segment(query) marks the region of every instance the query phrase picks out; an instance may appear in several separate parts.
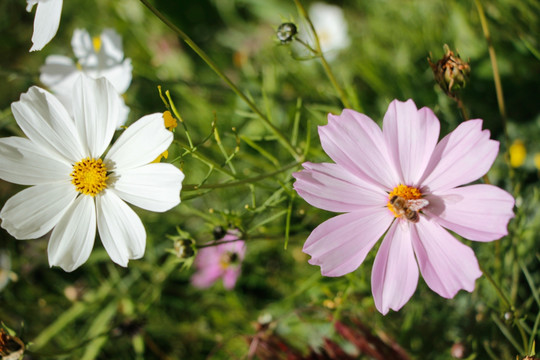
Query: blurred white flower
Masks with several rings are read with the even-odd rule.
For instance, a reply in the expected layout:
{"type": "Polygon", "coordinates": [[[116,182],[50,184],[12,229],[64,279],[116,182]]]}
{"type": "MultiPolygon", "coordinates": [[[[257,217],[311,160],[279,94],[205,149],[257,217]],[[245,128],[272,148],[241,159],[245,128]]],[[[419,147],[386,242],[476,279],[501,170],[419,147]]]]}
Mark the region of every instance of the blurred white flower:
{"type": "Polygon", "coordinates": [[[63,2],[63,0],[27,0],[27,12],[31,12],[34,5],[37,5],[34,21],[34,29],[32,39],[33,46],[31,47],[30,51],[34,51],[41,50],[46,44],[50,42],[57,32],[59,26],[63,2]]]}
{"type": "Polygon", "coordinates": [[[49,265],[62,267],[65,271],[73,271],[87,260],[93,247],[97,229],[104,247],[112,261],[126,267],[129,259],[140,259],[145,251],[146,233],[141,220],[126,202],[150,211],[164,212],[179,204],[183,173],[172,164],[150,162],[168,148],[173,139],[173,134],[165,128],[163,114],[157,113],[145,116],[127,128],[107,151],[114,134],[116,119],[120,112],[119,96],[104,77],[96,80],[81,74],[73,86],[73,119],[58,99],[45,90],[34,86],[11,106],[16,122],[27,137],[9,137],[0,139],[0,179],[30,187],[9,198],[0,212],[1,226],[17,239],[33,239],[43,236],[52,230],[48,246],[49,265]]]}
{"type": "MultiPolygon", "coordinates": [[[[124,57],[122,42],[120,35],[111,29],[105,29],[99,37],[92,38],[85,29],[75,29],[72,39],[72,47],[77,60],[76,64],[70,57],[58,55],[51,55],[46,58],[45,63],[41,68],[40,81],[52,90],[71,114],[72,112],[72,101],[73,85],[81,72],[93,78],[106,77],[120,95],[125,93],[132,81],[132,68],[131,59],[124,57]]],[[[123,126],[127,119],[129,109],[121,98],[122,104],[122,113],[118,120],[117,127],[123,126]]]]}
{"type": "Polygon", "coordinates": [[[349,47],[350,39],[348,35],[348,26],[343,14],[341,7],[318,2],[315,2],[309,8],[309,16],[314,26],[320,41],[321,49],[325,54],[328,59],[333,59],[339,50],[349,47]]]}

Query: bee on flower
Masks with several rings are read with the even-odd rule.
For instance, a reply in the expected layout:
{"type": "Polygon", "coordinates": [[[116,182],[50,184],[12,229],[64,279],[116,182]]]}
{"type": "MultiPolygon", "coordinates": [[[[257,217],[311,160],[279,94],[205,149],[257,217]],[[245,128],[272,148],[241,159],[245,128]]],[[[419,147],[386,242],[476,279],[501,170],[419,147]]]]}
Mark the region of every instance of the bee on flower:
{"type": "Polygon", "coordinates": [[[372,290],[376,307],[384,315],[391,309],[398,311],[412,296],[418,283],[419,270],[428,286],[441,296],[452,299],[461,288],[472,293],[477,278],[482,274],[473,251],[450,234],[447,229],[469,240],[485,242],[499,239],[507,234],[507,224],[513,216],[514,199],[509,193],[493,185],[483,184],[465,185],[485,175],[498,155],[499,143],[490,139],[489,131],[482,129],[482,120],[478,119],[463,122],[438,143],[440,122],[429,108],[418,109],[412,100],[402,102],[395,100],[390,105],[384,117],[382,129],[366,115],[347,109],[340,115],[328,115],[328,124],[318,128],[322,146],[334,163],[304,163],[302,171],[292,174],[296,179],[294,187],[298,194],[312,205],[325,210],[344,213],[326,221],[315,228],[304,244],[303,251],[311,256],[309,263],[320,266],[323,276],[341,276],[356,270],[379,238],[383,239],[374,261],[371,278],[372,290]]]}

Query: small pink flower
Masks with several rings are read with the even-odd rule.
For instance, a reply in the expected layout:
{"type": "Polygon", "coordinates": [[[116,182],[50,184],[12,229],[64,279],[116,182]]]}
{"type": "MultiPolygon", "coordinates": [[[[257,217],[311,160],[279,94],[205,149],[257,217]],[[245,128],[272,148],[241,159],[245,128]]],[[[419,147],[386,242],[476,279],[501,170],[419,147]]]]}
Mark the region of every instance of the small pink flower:
{"type": "Polygon", "coordinates": [[[199,251],[195,260],[195,264],[197,271],[191,278],[192,285],[198,288],[208,288],[220,278],[222,278],[224,287],[229,291],[234,287],[241,272],[241,264],[245,255],[245,242],[239,239],[238,232],[231,230],[218,242],[225,242],[215,246],[204,247],[199,251]]]}
{"type": "Polygon", "coordinates": [[[328,114],[328,125],[318,127],[323,149],[335,163],[303,163],[304,170],[296,173],[295,191],[310,204],[325,210],[344,213],[326,221],[314,229],[306,241],[303,251],[311,256],[309,263],[320,266],[324,276],[341,276],[357,269],[378,239],[386,233],[375,259],[372,272],[372,291],[377,309],[385,315],[390,309],[397,311],[410,299],[416,288],[420,271],[428,286],[442,297],[451,298],[461,289],[472,292],[477,278],[482,274],[472,249],[458,241],[445,228],[471,240],[485,242],[495,240],[507,235],[507,225],[513,214],[514,199],[509,193],[494,186],[485,184],[463,185],[476,180],[487,173],[498,153],[499,143],[490,139],[489,130],[482,130],[482,119],[465,121],[438,143],[440,124],[433,112],[427,108],[417,109],[413,101],[402,102],[394,100],[390,105],[384,118],[382,131],[376,123],[365,115],[346,109],[339,116],[328,114]]]}

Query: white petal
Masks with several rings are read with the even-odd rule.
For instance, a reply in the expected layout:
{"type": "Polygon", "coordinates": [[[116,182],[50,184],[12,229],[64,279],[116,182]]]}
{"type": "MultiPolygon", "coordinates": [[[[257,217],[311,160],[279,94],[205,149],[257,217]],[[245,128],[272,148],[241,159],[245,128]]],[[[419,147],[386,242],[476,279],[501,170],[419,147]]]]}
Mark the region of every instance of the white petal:
{"type": "Polygon", "coordinates": [[[125,61],[117,65],[109,67],[100,71],[100,75],[108,79],[113,85],[119,94],[122,94],[126,92],[132,80],[132,68],[131,59],[126,59],[125,61]]]}
{"type": "MultiPolygon", "coordinates": [[[[63,0],[50,0],[46,1],[38,1],[34,21],[34,29],[32,39],[33,45],[30,50],[31,51],[41,50],[55,35],[59,26],[62,8],[63,0]]],[[[28,6],[32,6],[30,2],[28,6]]]]}
{"type": "Polygon", "coordinates": [[[110,83],[106,79],[102,78],[96,80],[83,75],[75,82],[73,108],[75,122],[81,137],[87,144],[89,152],[93,158],[97,158],[101,156],[111,142],[119,117],[122,104],[116,91],[110,83]]]}
{"type": "MultiPolygon", "coordinates": [[[[116,171],[122,171],[148,164],[154,160],[169,147],[173,139],[172,133],[165,128],[162,112],[144,116],[126,129],[110,149],[106,157],[112,163],[116,171]]],[[[113,167],[105,161],[106,166],[112,169],[113,167]]]]}
{"type": "Polygon", "coordinates": [[[150,211],[163,212],[168,210],[180,203],[180,192],[184,175],[180,170],[171,164],[161,163],[153,163],[140,167],[123,171],[117,174],[119,179],[114,183],[114,191],[124,200],[134,205],[150,211]]]}
{"type": "Polygon", "coordinates": [[[23,185],[34,185],[66,180],[70,180],[69,174],[73,171],[71,164],[51,156],[33,143],[28,139],[20,137],[10,137],[0,139],[0,178],[6,181],[23,185]]]}
{"type": "Polygon", "coordinates": [[[105,29],[102,33],[100,38],[101,40],[101,51],[105,54],[108,59],[113,60],[118,63],[122,62],[124,55],[121,36],[113,29],[105,29]]]}
{"type": "Polygon", "coordinates": [[[59,222],[55,227],[51,235],[48,246],[48,256],[50,266],[59,266],[67,272],[71,272],[83,264],[89,257],[93,247],[96,233],[96,213],[94,199],[89,196],[81,195],[75,200],[59,222]]]}
{"type": "Polygon", "coordinates": [[[118,116],[118,120],[116,124],[116,128],[117,130],[124,126],[128,118],[129,112],[130,114],[130,109],[125,103],[123,97],[119,94],[119,99],[121,104],[120,107],[119,115],[118,116]]]}
{"type": "Polygon", "coordinates": [[[11,107],[14,116],[19,126],[29,139],[37,145],[55,155],[71,163],[77,162],[88,155],[84,150],[74,123],[65,108],[56,97],[45,90],[38,87],[32,86],[28,92],[21,95],[20,101],[14,102],[11,107]]]}
{"type": "Polygon", "coordinates": [[[84,29],[75,29],[72,37],[71,44],[73,51],[75,55],[79,60],[82,58],[86,58],[89,54],[94,53],[93,43],[91,38],[88,32],[84,29]]]}
{"type": "Polygon", "coordinates": [[[9,199],[0,212],[1,226],[17,239],[31,239],[41,237],[51,230],[58,222],[73,201],[77,195],[74,186],[68,181],[49,184],[37,185],[21,191],[9,199]]]}
{"type": "Polygon", "coordinates": [[[77,68],[72,59],[59,55],[50,55],[45,60],[45,64],[40,69],[40,81],[55,92],[59,89],[67,89],[71,94],[71,89],[76,78],[72,76],[69,76],[77,72],[77,68]],[[68,84],[64,83],[68,77],[72,79],[68,84]]]}
{"type": "Polygon", "coordinates": [[[126,267],[129,259],[139,259],[144,255],[146,238],[145,230],[141,221],[135,212],[122,200],[112,191],[106,190],[96,197],[98,230],[103,244],[112,261],[122,266],[126,267]]]}
{"type": "Polygon", "coordinates": [[[76,81],[80,75],[80,71],[71,59],[67,57],[56,55],[51,55],[46,58],[46,63],[40,69],[40,81],[47,86],[64,106],[72,118],[73,114],[73,89],[76,81]]]}

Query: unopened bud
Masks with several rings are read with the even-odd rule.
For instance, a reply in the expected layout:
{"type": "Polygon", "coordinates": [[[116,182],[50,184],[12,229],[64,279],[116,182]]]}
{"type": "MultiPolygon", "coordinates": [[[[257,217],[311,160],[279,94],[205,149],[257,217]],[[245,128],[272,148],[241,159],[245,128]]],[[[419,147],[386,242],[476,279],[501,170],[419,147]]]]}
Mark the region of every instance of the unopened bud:
{"type": "Polygon", "coordinates": [[[223,238],[225,236],[226,232],[226,230],[221,226],[216,226],[213,230],[213,235],[215,240],[219,240],[223,238]]]}
{"type": "Polygon", "coordinates": [[[295,24],[293,23],[282,23],[278,28],[276,34],[281,43],[284,44],[291,42],[294,38],[294,37],[297,33],[297,28],[295,24]]]}
{"type": "Polygon", "coordinates": [[[187,259],[193,256],[195,253],[193,246],[194,244],[193,240],[189,239],[179,239],[174,242],[174,246],[175,252],[177,257],[181,259],[187,259]]]}
{"type": "Polygon", "coordinates": [[[437,82],[447,95],[454,96],[453,90],[458,90],[465,87],[469,79],[471,69],[468,61],[463,61],[458,54],[454,54],[447,45],[444,45],[445,54],[442,59],[441,59],[434,64],[429,57],[428,61],[433,71],[436,82],[437,82]]]}

